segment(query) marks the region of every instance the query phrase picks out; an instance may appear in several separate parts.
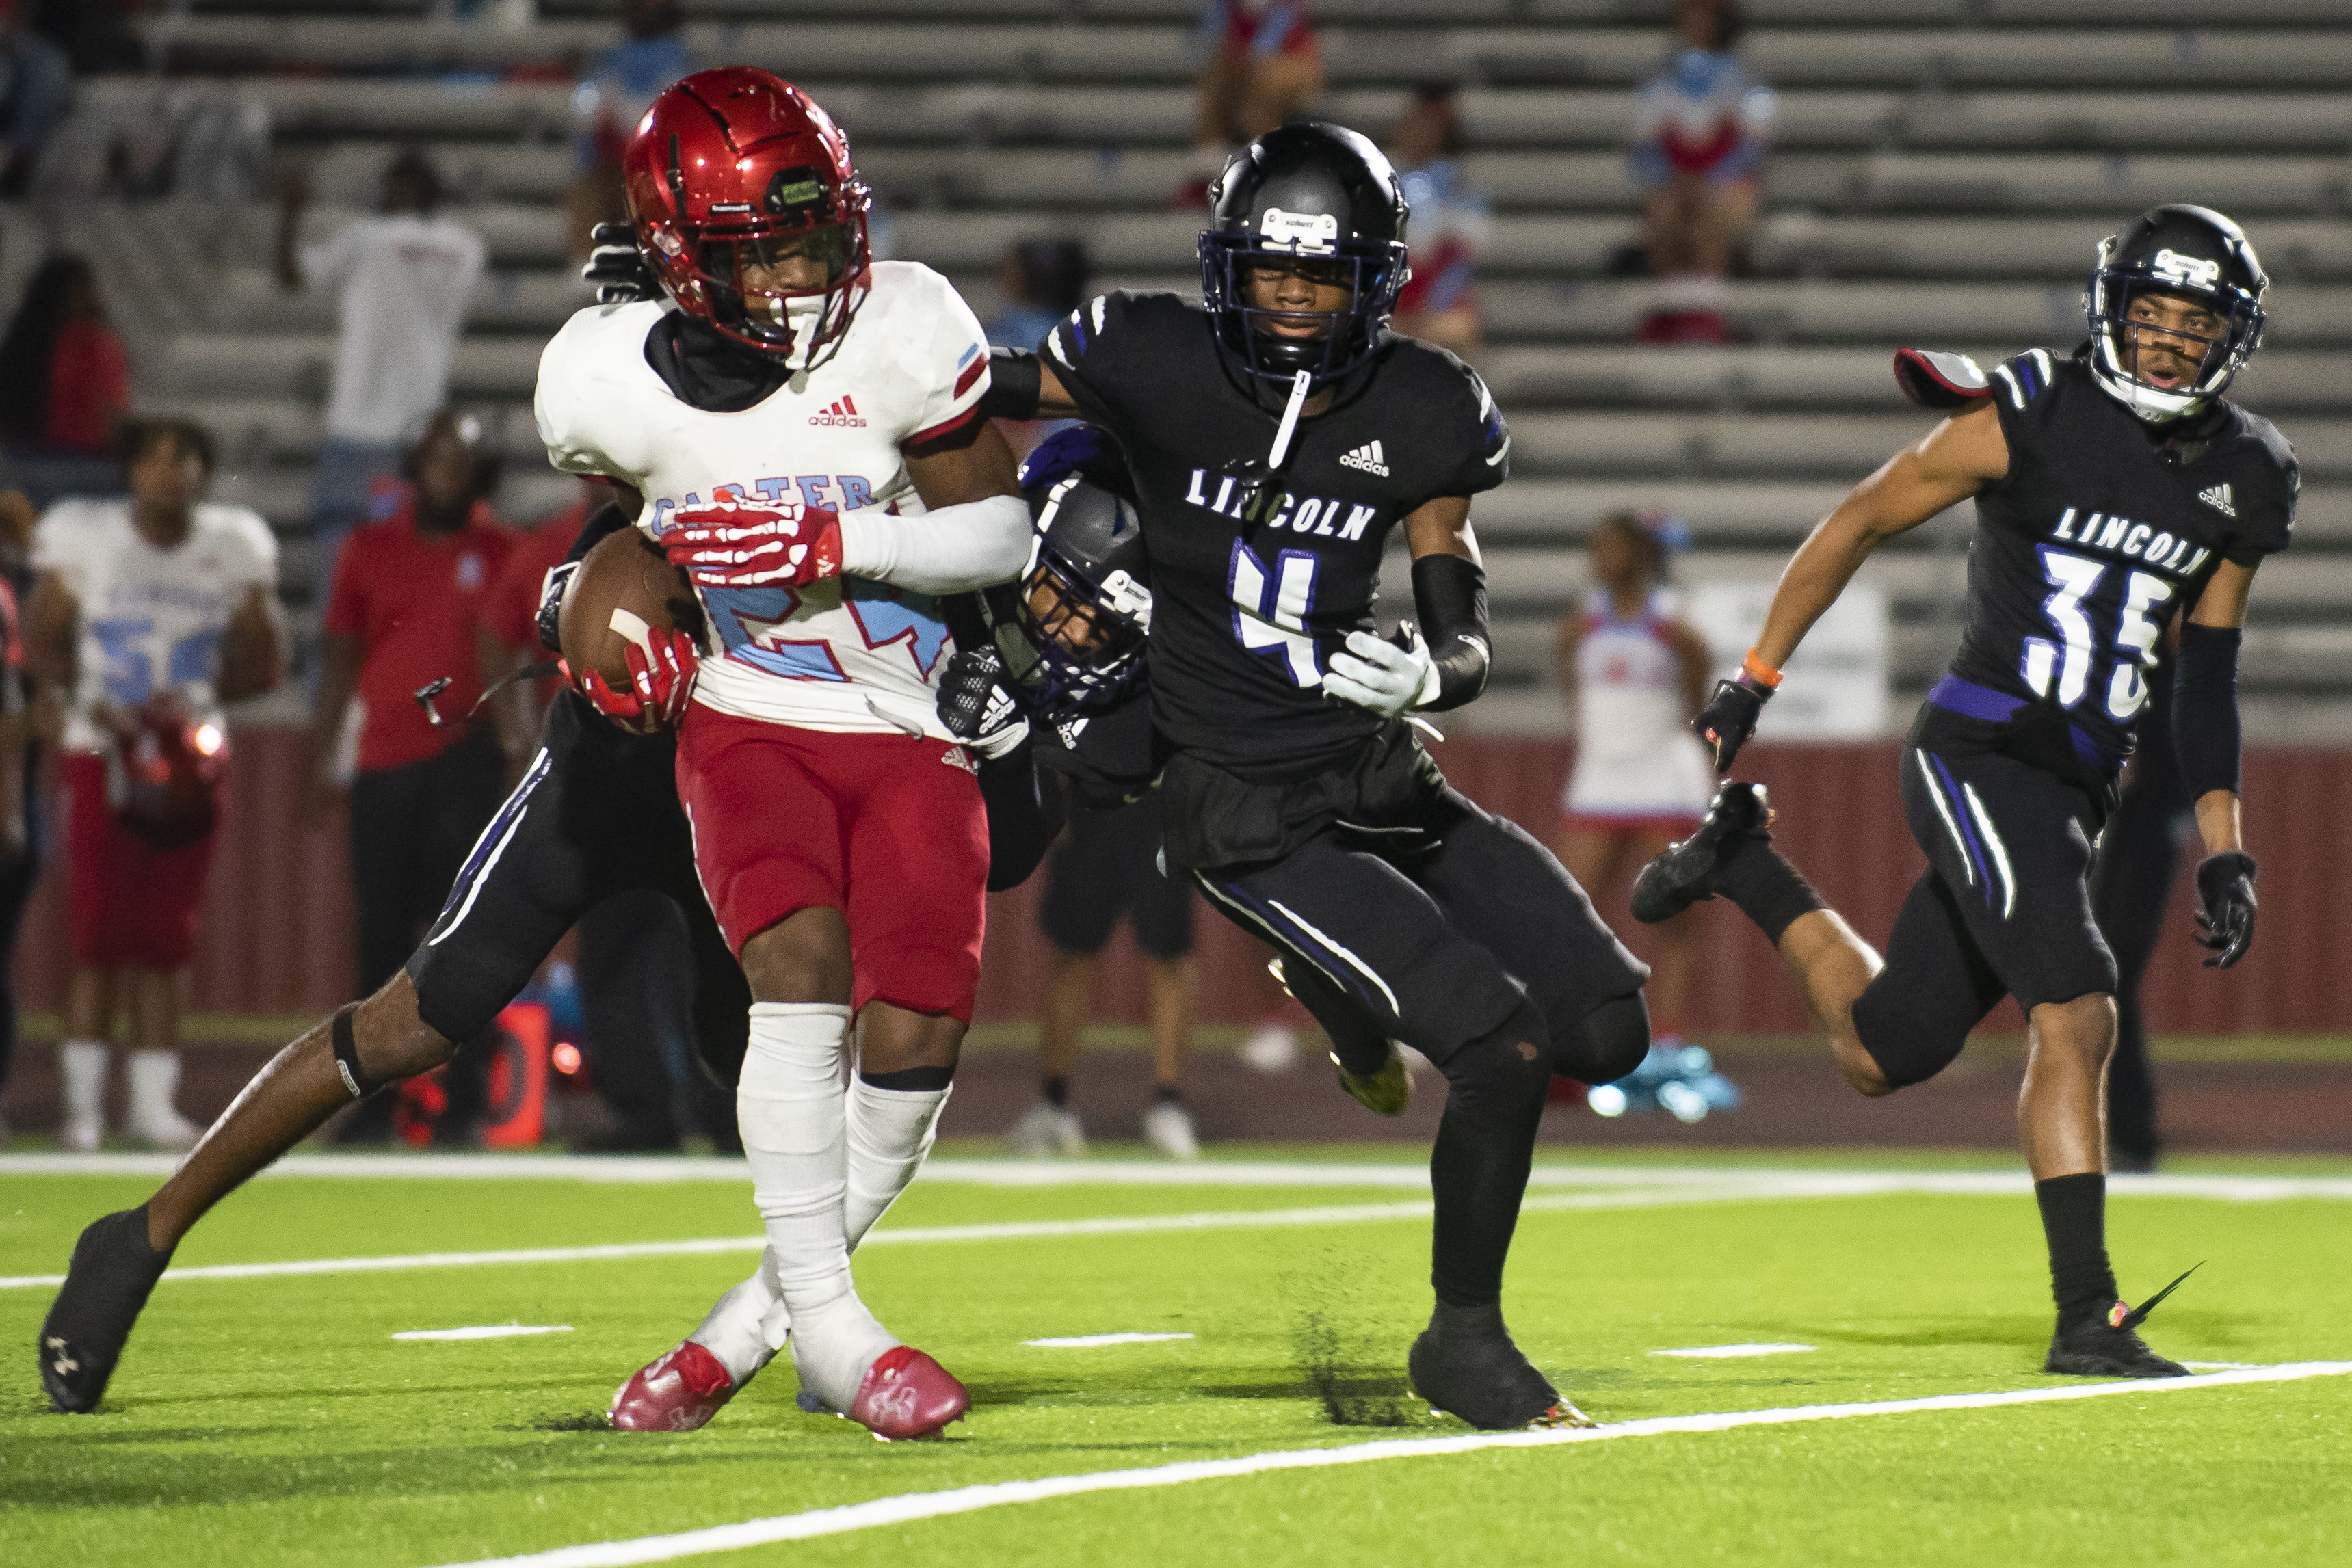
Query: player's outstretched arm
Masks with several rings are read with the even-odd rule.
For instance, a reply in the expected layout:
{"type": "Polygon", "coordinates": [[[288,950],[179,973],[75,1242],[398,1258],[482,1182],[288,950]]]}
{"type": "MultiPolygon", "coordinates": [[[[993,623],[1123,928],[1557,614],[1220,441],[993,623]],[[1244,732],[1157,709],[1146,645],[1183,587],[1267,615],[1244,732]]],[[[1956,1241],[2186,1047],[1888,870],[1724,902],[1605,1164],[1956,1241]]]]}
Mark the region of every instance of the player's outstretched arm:
{"type": "Polygon", "coordinates": [[[1918,526],[2006,475],[2011,457],[1993,402],[1986,397],[1941,422],[1926,438],[1897,454],[1855,489],[1812,530],[1782,573],[1757,643],[1748,652],[1739,678],[1721,682],[1693,722],[1719,771],[1728,771],[1781,676],[1780,672],[1814,622],[1835,601],[1856,571],[1882,542],[1918,526]]]}
{"type": "Polygon", "coordinates": [[[2210,951],[2205,966],[2228,968],[2244,956],[2252,939],[2256,909],[2253,883],[2257,862],[2244,852],[2241,830],[2241,728],[2236,693],[2237,664],[2245,611],[2256,567],[2224,559],[2189,612],[2181,632],[2175,677],[2173,721],[2177,753],[2207,853],[2197,871],[2196,940],[2210,951]]]}

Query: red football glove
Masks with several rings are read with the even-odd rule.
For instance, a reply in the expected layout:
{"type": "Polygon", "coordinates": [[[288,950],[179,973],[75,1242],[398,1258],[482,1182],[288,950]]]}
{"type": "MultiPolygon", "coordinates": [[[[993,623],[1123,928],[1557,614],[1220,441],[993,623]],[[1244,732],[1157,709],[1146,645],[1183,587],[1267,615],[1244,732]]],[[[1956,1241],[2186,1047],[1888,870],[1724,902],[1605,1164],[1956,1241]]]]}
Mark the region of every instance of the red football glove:
{"type": "Polygon", "coordinates": [[[681,631],[649,628],[650,655],[633,643],[624,651],[630,679],[629,688],[617,691],[594,670],[584,672],[577,685],[596,710],[624,727],[645,735],[675,727],[688,704],[698,668],[698,655],[692,639],[681,631]]]}
{"type": "Polygon", "coordinates": [[[659,540],[670,562],[686,570],[699,588],[745,588],[802,585],[840,574],[842,549],[839,517],[834,509],[787,503],[772,507],[723,501],[713,506],[677,511],[672,528],[659,540]]]}

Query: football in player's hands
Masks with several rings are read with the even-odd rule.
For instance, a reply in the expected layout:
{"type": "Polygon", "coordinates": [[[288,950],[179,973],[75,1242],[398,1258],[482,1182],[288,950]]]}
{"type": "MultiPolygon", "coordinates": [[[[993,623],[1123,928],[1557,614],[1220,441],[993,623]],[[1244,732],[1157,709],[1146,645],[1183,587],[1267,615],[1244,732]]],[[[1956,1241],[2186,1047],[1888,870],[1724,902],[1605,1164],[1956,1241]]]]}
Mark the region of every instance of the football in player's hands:
{"type": "Polygon", "coordinates": [[[675,727],[689,703],[700,660],[692,637],[670,628],[650,627],[646,633],[644,646],[631,644],[624,653],[629,677],[626,688],[614,687],[595,670],[587,670],[578,682],[579,690],[601,714],[627,728],[648,734],[675,727]]]}
{"type": "Polygon", "coordinates": [[[2195,940],[2212,955],[2203,960],[2204,967],[2227,968],[2242,959],[2252,941],[2257,907],[2252,885],[2258,863],[2242,850],[2211,854],[2200,862],[2195,873],[2199,906],[2194,915],[2195,940]]]}
{"type": "Polygon", "coordinates": [[[1739,751],[1756,728],[1763,705],[1771,694],[1769,688],[1759,687],[1743,680],[1719,680],[1708,703],[1693,720],[1693,729],[1709,750],[1710,758],[1717,772],[1729,772],[1739,751]]]}
{"type": "Polygon", "coordinates": [[[789,503],[772,506],[724,501],[710,506],[678,509],[659,541],[669,560],[685,570],[702,588],[748,588],[803,585],[839,575],[843,558],[839,515],[833,509],[789,503]]]}
{"type": "Polygon", "coordinates": [[[1407,622],[1399,627],[1399,640],[1392,642],[1363,630],[1349,633],[1342,651],[1331,654],[1322,685],[1326,695],[1391,718],[1400,717],[1434,696],[1439,674],[1416,628],[1407,622]]]}
{"type": "Polygon", "coordinates": [[[942,725],[984,758],[993,761],[1014,750],[1027,736],[1029,724],[1018,702],[1003,684],[1003,664],[992,646],[960,651],[950,659],[939,684],[937,704],[942,725]]]}
{"type": "Polygon", "coordinates": [[[599,304],[609,305],[632,303],[662,298],[663,288],[637,245],[634,224],[624,221],[598,223],[591,231],[592,251],[580,274],[584,282],[595,287],[599,304]]]}

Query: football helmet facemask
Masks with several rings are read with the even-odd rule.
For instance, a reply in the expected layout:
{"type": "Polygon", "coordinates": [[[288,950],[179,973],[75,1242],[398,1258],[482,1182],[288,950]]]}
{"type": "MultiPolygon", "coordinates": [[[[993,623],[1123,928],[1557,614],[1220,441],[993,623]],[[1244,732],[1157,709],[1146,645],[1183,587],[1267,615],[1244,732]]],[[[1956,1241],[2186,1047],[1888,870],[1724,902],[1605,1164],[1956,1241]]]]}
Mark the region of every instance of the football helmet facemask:
{"type": "Polygon", "coordinates": [[[1299,124],[1269,131],[1234,156],[1210,190],[1213,220],[1199,238],[1204,302],[1223,361],[1254,392],[1271,382],[1286,392],[1301,370],[1318,385],[1345,376],[1368,361],[1410,275],[1404,241],[1407,210],[1397,176],[1380,149],[1357,132],[1326,124],[1299,124]],[[1253,303],[1248,280],[1259,269],[1299,273],[1308,283],[1343,287],[1348,303],[1337,311],[1269,310],[1253,303]],[[1312,322],[1313,335],[1286,335],[1276,329],[1312,322]]]}
{"type": "Polygon", "coordinates": [[[658,97],[632,134],[623,161],[626,189],[641,249],[677,306],[752,348],[789,357],[803,369],[819,364],[836,350],[868,287],[871,256],[866,220],[871,196],[852,165],[846,137],[807,94],[767,71],[738,66],[690,74],[658,97]]]}
{"type": "MultiPolygon", "coordinates": [[[[2265,318],[2262,301],[2268,281],[2254,251],[2235,222],[2208,208],[2173,204],[2155,208],[2132,220],[2101,245],[2085,296],[2092,367],[2100,385],[2145,422],[2162,424],[2200,413],[2219,396],[2260,344],[2265,318]],[[2219,329],[2209,333],[2134,318],[2134,304],[2162,296],[2210,314],[2219,329]],[[2179,375],[2142,361],[2160,359],[2190,366],[2179,375]]],[[[2178,317],[2160,309],[2144,314],[2178,317]]]]}

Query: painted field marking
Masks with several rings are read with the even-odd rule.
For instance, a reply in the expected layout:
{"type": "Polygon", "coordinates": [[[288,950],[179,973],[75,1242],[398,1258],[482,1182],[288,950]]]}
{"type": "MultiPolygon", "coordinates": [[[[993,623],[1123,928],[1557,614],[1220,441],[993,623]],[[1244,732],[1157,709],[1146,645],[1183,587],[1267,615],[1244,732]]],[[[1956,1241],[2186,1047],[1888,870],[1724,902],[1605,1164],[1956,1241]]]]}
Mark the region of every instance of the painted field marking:
{"type": "Polygon", "coordinates": [[[1699,1359],[1738,1358],[1814,1351],[1816,1346],[1799,1343],[1761,1343],[1654,1350],[1649,1355],[1699,1359]]]}
{"type": "Polygon", "coordinates": [[[1868,1403],[1844,1403],[1651,1418],[1581,1429],[1476,1434],[1452,1437],[1391,1440],[1267,1452],[1243,1458],[1058,1476],[881,1498],[864,1502],[672,1533],[586,1544],[444,1566],[447,1568],[617,1568],[919,1521],[1009,1505],[1099,1492],[1160,1488],[1278,1471],[1331,1467],[1396,1458],[1447,1456],[1486,1449],[1563,1446],[1630,1437],[1727,1431],[1746,1427],[1854,1417],[2061,1402],[2126,1394],[2147,1396],[2221,1386],[2293,1381],[2352,1373],[2352,1362],[2313,1362],[2261,1367],[2186,1379],[2139,1380],[1868,1403]]]}
{"type": "Polygon", "coordinates": [[[2260,1364],[2232,1362],[2210,1361],[2190,1361],[2180,1364],[2195,1372],[2202,1372],[2247,1369],[2260,1364]]]}
{"type": "MultiPolygon", "coordinates": [[[[1433,1211],[1430,1202],[1395,1203],[954,1226],[895,1228],[877,1230],[865,1238],[860,1249],[882,1246],[1349,1224],[1426,1218],[1433,1211]]],[[[162,1281],[232,1280],[306,1275],[381,1272],[427,1269],[594,1261],[761,1250],[763,1236],[540,1249],[515,1249],[205,1266],[168,1270],[162,1281]]],[[[1524,1202],[1523,1214],[1743,1200],[1758,1196],[1739,1190],[1710,1194],[1703,1189],[1678,1188],[1659,1192],[1621,1191],[1540,1196],[1524,1202]]],[[[63,1274],[0,1277],[0,1290],[58,1286],[63,1274]]]]}
{"type": "MultiPolygon", "coordinates": [[[[1348,1186],[1428,1191],[1427,1162],[1202,1161],[1181,1165],[1138,1160],[940,1158],[927,1162],[918,1182],[1003,1187],[1094,1186],[1284,1187],[1348,1186]]],[[[547,1180],[598,1184],[748,1183],[742,1161],[713,1157],[458,1154],[425,1155],[289,1155],[260,1173],[262,1178],[344,1177],[378,1179],[547,1180]]],[[[2032,1189],[2026,1171],[1885,1171],[1790,1167],[1591,1166],[1538,1163],[1529,1177],[1534,1188],[1751,1186],[1769,1196],[1874,1196],[1883,1194],[2024,1195],[2032,1189]]],[[[2109,1196],[2211,1198],[2231,1201],[2271,1201],[2297,1198],[2352,1200],[2352,1178],[2164,1174],[2110,1176],[2109,1196]]],[[[181,1160],[171,1155],[0,1154],[0,1176],[170,1176],[181,1160]]]]}
{"type": "Polygon", "coordinates": [[[1192,1340],[1196,1336],[1190,1333],[1114,1333],[1093,1335],[1048,1337],[1023,1341],[1024,1345],[1050,1348],[1080,1348],[1147,1343],[1192,1340]]]}
{"type": "Polygon", "coordinates": [[[396,1341],[467,1341],[556,1333],[574,1332],[571,1325],[523,1325],[509,1323],[502,1325],[479,1325],[440,1330],[397,1331],[389,1337],[396,1341]]]}

